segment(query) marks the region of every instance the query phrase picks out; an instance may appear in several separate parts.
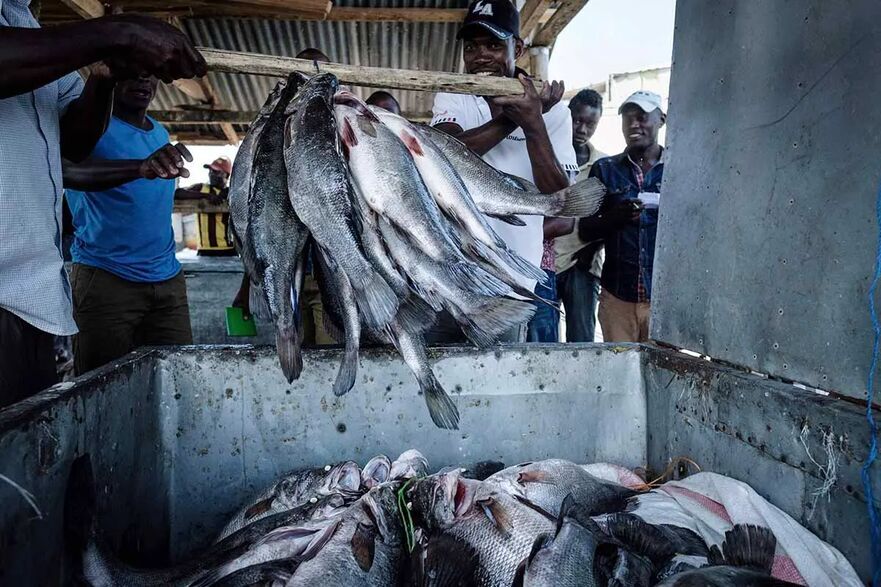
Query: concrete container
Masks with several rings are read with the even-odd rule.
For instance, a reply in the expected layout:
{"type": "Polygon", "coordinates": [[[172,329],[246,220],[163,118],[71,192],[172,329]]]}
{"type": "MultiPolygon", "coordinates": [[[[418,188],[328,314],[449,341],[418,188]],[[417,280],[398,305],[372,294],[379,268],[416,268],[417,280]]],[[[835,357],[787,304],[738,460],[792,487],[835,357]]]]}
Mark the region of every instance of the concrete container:
{"type": "Polygon", "coordinates": [[[354,390],[338,399],[330,391],[340,355],[338,350],[306,351],[303,377],[289,386],[283,378],[271,347],[194,347],[142,350],[65,386],[57,386],[0,413],[0,472],[32,493],[43,514],[39,520],[14,488],[0,481],[0,585],[57,585],[65,581],[62,528],[64,494],[71,461],[80,454],[90,453],[99,485],[100,523],[118,550],[135,563],[159,563],[178,558],[210,540],[230,513],[249,494],[287,470],[352,458],[362,463],[379,451],[394,456],[413,446],[425,453],[433,468],[491,458],[510,463],[555,456],[582,462],[603,461],[662,470],[673,456],[689,456],[703,468],[740,479],[847,555],[863,578],[869,574],[868,520],[858,473],[869,445],[859,406],[658,347],[598,345],[505,346],[486,351],[450,347],[431,351],[439,380],[453,394],[462,416],[458,432],[434,428],[409,370],[390,349],[365,350],[354,390]],[[830,494],[815,501],[813,492],[824,483],[825,435],[837,460],[836,481],[830,494]]]}

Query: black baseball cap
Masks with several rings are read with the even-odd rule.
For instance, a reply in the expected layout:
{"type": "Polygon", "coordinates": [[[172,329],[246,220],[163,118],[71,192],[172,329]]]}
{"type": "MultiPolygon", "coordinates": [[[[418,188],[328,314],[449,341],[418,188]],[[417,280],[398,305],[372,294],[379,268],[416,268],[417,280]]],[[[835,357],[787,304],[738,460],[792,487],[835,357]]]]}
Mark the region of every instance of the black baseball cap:
{"type": "Polygon", "coordinates": [[[519,37],[520,31],[520,14],[516,8],[510,0],[476,0],[470,4],[462,26],[457,35],[457,39],[462,39],[469,29],[481,28],[491,33],[498,38],[503,40],[513,37],[519,37]]]}

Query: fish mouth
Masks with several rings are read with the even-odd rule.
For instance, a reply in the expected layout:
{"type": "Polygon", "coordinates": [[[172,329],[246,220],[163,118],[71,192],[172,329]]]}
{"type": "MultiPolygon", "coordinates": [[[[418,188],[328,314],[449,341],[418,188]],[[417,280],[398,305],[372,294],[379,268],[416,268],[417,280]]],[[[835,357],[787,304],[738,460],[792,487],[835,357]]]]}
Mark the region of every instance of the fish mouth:
{"type": "Polygon", "coordinates": [[[361,484],[361,471],[357,464],[351,461],[338,466],[329,477],[328,487],[332,490],[339,490],[353,492],[357,492],[361,484]]]}

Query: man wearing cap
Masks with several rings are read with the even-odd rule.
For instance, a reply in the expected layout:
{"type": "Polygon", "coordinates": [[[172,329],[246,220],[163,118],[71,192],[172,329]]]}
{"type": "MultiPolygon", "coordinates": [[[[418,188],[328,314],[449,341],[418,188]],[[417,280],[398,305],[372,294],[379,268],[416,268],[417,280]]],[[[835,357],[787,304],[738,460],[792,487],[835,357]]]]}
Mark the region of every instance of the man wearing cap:
{"type": "Polygon", "coordinates": [[[391,93],[381,90],[375,92],[368,97],[366,101],[368,105],[376,106],[398,115],[401,115],[401,111],[400,106],[397,100],[391,93]]]}
{"type": "MultiPolygon", "coordinates": [[[[230,231],[230,216],[228,212],[197,213],[198,247],[198,256],[232,256],[236,255],[230,231]]],[[[203,166],[209,170],[209,180],[207,184],[201,183],[178,189],[175,193],[175,200],[192,200],[207,199],[209,203],[216,206],[226,201],[228,194],[228,181],[231,174],[232,163],[228,157],[223,156],[216,159],[211,163],[203,166]]]]}
{"type": "Polygon", "coordinates": [[[113,112],[108,128],[90,155],[94,160],[115,160],[121,165],[127,160],[140,161],[156,152],[169,154],[160,158],[154,174],[140,173],[127,183],[98,187],[101,171],[109,162],[96,163],[93,169],[66,169],[65,180],[71,186],[81,185],[82,191],[68,190],[66,195],[72,213],[75,237],[71,250],[73,264],[70,277],[73,294],[74,316],[79,332],[74,337],[74,365],[77,375],[96,368],[143,345],[192,344],[185,278],[175,255],[175,246],[171,220],[176,178],[189,176],[180,157],[173,153],[178,150],[191,160],[190,154],[180,147],[167,149],[169,135],[161,125],[145,113],[157,89],[156,77],[119,82],[114,95],[113,112]]]}
{"type": "Polygon", "coordinates": [[[599,178],[608,191],[603,211],[597,216],[579,221],[579,236],[587,242],[598,239],[604,240],[606,255],[602,276],[602,291],[599,304],[599,318],[605,341],[624,342],[648,341],[653,262],[663,168],[663,148],[658,142],[658,134],[666,119],[659,95],[646,91],[638,91],[631,95],[619,108],[626,148],[622,154],[601,159],[593,165],[589,176],[599,178]]]}
{"type": "MultiPolygon", "coordinates": [[[[473,74],[518,78],[525,89],[522,95],[487,97],[438,93],[434,101],[432,125],[456,137],[500,171],[522,177],[532,182],[545,194],[565,188],[570,184],[570,175],[578,171],[572,140],[572,130],[568,108],[559,103],[564,90],[562,82],[545,83],[540,92],[536,90],[533,82],[514,65],[524,51],[524,43],[519,37],[519,12],[509,0],[478,0],[469,6],[465,20],[457,36],[464,41],[463,58],[466,72],[473,74]]],[[[515,226],[492,218],[488,221],[511,249],[538,267],[542,261],[543,241],[571,231],[575,222],[570,219],[549,219],[547,223],[539,216],[522,216],[525,226],[515,226]]],[[[526,334],[526,324],[502,336],[502,341],[524,341],[526,334]]]]}

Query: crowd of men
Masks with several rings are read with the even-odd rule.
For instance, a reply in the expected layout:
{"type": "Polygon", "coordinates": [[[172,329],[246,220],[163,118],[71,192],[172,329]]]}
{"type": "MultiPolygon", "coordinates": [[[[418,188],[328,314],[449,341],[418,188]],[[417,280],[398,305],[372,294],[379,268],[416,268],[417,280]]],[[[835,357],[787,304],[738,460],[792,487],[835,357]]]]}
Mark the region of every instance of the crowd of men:
{"type": "MultiPolygon", "coordinates": [[[[142,345],[185,344],[192,342],[185,280],[176,255],[171,219],[174,200],[205,199],[218,205],[226,198],[231,162],[223,157],[208,165],[210,182],[177,189],[177,179],[189,177],[185,164],[193,158],[183,145],[170,145],[167,130],[146,114],[159,82],[205,75],[205,62],[180,30],[148,18],[114,16],[41,30],[24,0],[4,0],[0,5],[0,67],[0,115],[5,132],[0,135],[0,230],[5,237],[0,245],[0,407],[16,402],[56,382],[53,337],[74,335],[75,373],[87,372],[142,345]],[[62,190],[72,226],[70,280],[63,264],[62,190]],[[91,70],[86,82],[75,71],[86,66],[91,70]]],[[[481,0],[471,5],[459,33],[466,72],[520,79],[523,94],[490,98],[442,93],[435,97],[431,124],[456,137],[498,170],[530,180],[543,192],[559,191],[580,178],[596,177],[608,188],[601,214],[583,219],[521,217],[523,227],[488,219],[509,248],[548,272],[550,287],[537,283],[535,293],[562,306],[567,342],[593,342],[597,315],[605,341],[647,341],[654,247],[663,164],[658,132],[666,121],[659,95],[644,91],[633,94],[619,107],[626,150],[608,157],[590,143],[604,108],[600,94],[584,89],[563,105],[563,83],[545,83],[540,91],[515,63],[526,49],[519,35],[519,13],[509,0],[481,0]]],[[[539,303],[533,320],[502,335],[502,342],[559,342],[560,309],[539,303]]],[[[200,256],[234,255],[227,213],[201,213],[197,220],[200,256]]],[[[301,305],[306,344],[333,344],[322,325],[321,297],[316,281],[307,273],[301,305]]],[[[441,316],[426,340],[433,343],[465,341],[451,316],[441,316]]],[[[370,104],[400,113],[395,96],[380,90],[367,99],[370,104]]],[[[307,48],[297,57],[328,62],[322,51],[307,48]]],[[[247,308],[247,278],[233,303],[247,308]]]]}

